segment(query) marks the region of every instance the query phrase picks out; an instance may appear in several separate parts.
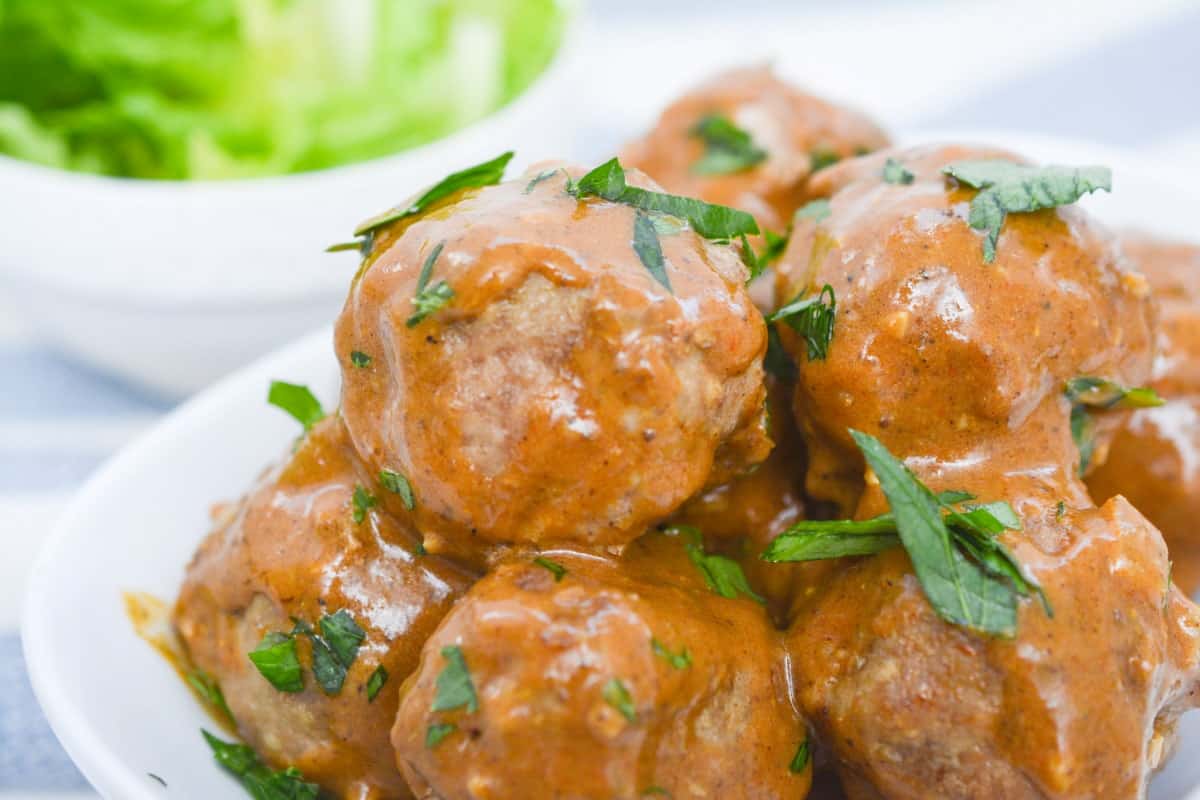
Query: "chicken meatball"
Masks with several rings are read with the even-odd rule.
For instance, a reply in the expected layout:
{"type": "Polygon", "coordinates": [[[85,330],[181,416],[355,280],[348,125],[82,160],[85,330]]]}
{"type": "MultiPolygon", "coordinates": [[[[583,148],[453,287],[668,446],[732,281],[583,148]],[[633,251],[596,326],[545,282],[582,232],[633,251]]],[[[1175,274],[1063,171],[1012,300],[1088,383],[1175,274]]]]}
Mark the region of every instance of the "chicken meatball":
{"type": "MultiPolygon", "coordinates": [[[[355,446],[374,472],[387,468],[406,476],[416,496],[412,514],[430,552],[469,555],[486,543],[573,543],[620,547],[679,507],[690,496],[763,460],[771,448],[763,424],[765,328],[744,287],[746,271],[732,247],[711,243],[672,217],[653,220],[666,271],[656,277],[638,255],[634,222],[651,220],[627,204],[570,195],[566,181],[581,171],[550,166],[497,186],[465,192],[429,214],[397,223],[382,238],[353,286],[336,328],[336,347],[343,360],[343,412],[355,446]],[[453,295],[439,311],[413,314],[422,271],[428,284],[453,295]],[[351,364],[354,351],[370,359],[365,368],[351,364]]],[[[631,171],[629,184],[656,190],[644,176],[631,171]]],[[[408,513],[390,496],[393,511],[408,513]]]]}
{"type": "Polygon", "coordinates": [[[331,418],[317,425],[283,464],[269,471],[205,541],[191,562],[174,612],[174,623],[194,664],[218,680],[241,736],[274,768],[294,767],[340,797],[384,800],[411,796],[393,760],[388,733],[395,716],[399,685],[415,668],[422,645],[453,602],[468,587],[471,577],[436,557],[415,555],[416,538],[386,516],[365,508],[358,523],[352,498],[356,488],[375,486],[349,445],[340,419],[331,418]],[[339,690],[321,683],[310,668],[323,618],[350,617],[363,636],[339,690]],[[274,687],[248,657],[270,633],[293,641],[304,671],[288,679],[302,682],[286,691],[274,687]],[[299,623],[311,627],[312,635],[292,633],[299,623]]]}
{"type": "MultiPolygon", "coordinates": [[[[903,454],[939,461],[943,470],[977,467],[983,441],[1009,447],[1009,433],[1025,424],[1047,398],[1066,410],[1065,383],[1078,376],[1096,376],[1134,387],[1147,377],[1153,355],[1154,310],[1146,280],[1114,249],[1112,237],[1075,205],[1008,215],[1000,234],[993,264],[982,257],[984,234],[968,225],[969,204],[976,192],[949,179],[942,170],[956,161],[1016,158],[1010,154],[978,148],[939,146],[877,154],[830,168],[812,180],[811,190],[830,199],[826,218],[800,220],[778,269],[776,299],[780,304],[830,288],[837,305],[827,357],[809,360],[806,340],[780,324],[781,339],[801,367],[794,407],[810,452],[806,488],[815,498],[836,503],[844,516],[855,508],[864,464],[847,431],[851,427],[902,445],[903,454]],[[888,183],[883,173],[890,162],[913,176],[911,183],[888,183]]],[[[1059,469],[1059,454],[1048,452],[1037,460],[1050,471],[1059,469]]],[[[1097,425],[1098,448],[1110,427],[1097,425]]],[[[1051,427],[1067,419],[1053,414],[1045,422],[1051,427]]]]}
{"type": "Polygon", "coordinates": [[[748,599],[728,599],[709,591],[680,538],[654,532],[631,545],[618,561],[560,551],[543,553],[543,562],[511,561],[476,584],[427,643],[417,674],[405,685],[393,735],[398,761],[417,797],[446,800],[541,799],[632,800],[649,797],[803,798],[811,781],[806,732],[791,703],[778,638],[759,605],[748,599]]]}
{"type": "Polygon", "coordinates": [[[792,213],[806,200],[805,181],[811,174],[839,160],[873,151],[889,144],[882,130],[862,115],[808,94],[777,78],[768,66],[736,69],[717,76],[678,99],[664,110],[655,128],[644,137],[625,146],[622,161],[643,171],[672,191],[745,210],[756,217],[762,227],[782,232],[790,225],[792,213]],[[705,135],[705,124],[715,120],[726,120],[751,137],[749,145],[760,154],[730,164],[705,157],[714,134],[705,135]]]}
{"type": "Polygon", "coordinates": [[[1164,398],[1164,406],[1136,410],[1114,438],[1104,462],[1086,481],[1097,503],[1121,493],[1163,532],[1174,566],[1173,577],[1188,594],[1200,587],[1200,540],[1195,521],[1200,518],[1200,247],[1155,239],[1142,235],[1123,236],[1124,250],[1146,275],[1161,307],[1159,351],[1150,385],[1164,398]]]}
{"type": "Polygon", "coordinates": [[[880,477],[866,469],[846,429],[864,430],[882,440],[932,492],[963,491],[987,501],[1007,501],[1021,523],[999,535],[1023,571],[1045,591],[1047,608],[1022,600],[1014,637],[992,636],[949,622],[937,613],[903,547],[847,561],[795,607],[788,640],[800,705],[830,752],[851,798],[1138,798],[1170,749],[1176,718],[1193,704],[1200,667],[1200,611],[1169,582],[1165,544],[1155,527],[1119,497],[1096,509],[1079,477],[1080,457],[1064,385],[1075,376],[1098,376],[1131,386],[1148,378],[1156,334],[1146,281],[1124,262],[1108,237],[1077,206],[1010,215],[1003,222],[991,264],[984,255],[982,235],[967,224],[972,192],[947,179],[942,168],[965,159],[1014,159],[996,151],[947,147],[883,154],[833,169],[813,182],[830,196],[830,215],[799,227],[780,268],[779,296],[789,298],[828,284],[836,293],[835,327],[824,359],[811,359],[797,331],[783,337],[801,364],[795,409],[810,440],[809,488],[862,520],[889,511],[880,477]],[[910,181],[884,180],[889,162],[913,175],[910,181]]]}

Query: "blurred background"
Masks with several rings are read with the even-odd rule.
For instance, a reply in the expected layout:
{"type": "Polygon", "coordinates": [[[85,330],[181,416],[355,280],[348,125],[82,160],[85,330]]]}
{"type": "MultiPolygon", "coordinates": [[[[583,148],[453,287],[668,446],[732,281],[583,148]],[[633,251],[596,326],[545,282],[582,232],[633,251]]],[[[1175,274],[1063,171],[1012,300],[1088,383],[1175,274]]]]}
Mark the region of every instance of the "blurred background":
{"type": "Polygon", "coordinates": [[[593,164],[646,128],[672,96],[727,65],[770,62],[786,79],[875,116],[901,142],[966,133],[1002,141],[1006,132],[1059,137],[1131,158],[1176,185],[1200,183],[1200,3],[1177,0],[1005,0],[843,0],[837,3],[758,0],[595,0],[591,4],[526,0],[0,0],[0,589],[0,799],[89,797],[89,791],[41,720],[24,674],[16,628],[25,573],[42,538],[78,486],[109,455],[192,393],[238,365],[331,320],[358,261],[351,254],[323,254],[324,246],[349,238],[354,223],[452,170],[515,147],[520,164],[557,155],[593,164]]]}

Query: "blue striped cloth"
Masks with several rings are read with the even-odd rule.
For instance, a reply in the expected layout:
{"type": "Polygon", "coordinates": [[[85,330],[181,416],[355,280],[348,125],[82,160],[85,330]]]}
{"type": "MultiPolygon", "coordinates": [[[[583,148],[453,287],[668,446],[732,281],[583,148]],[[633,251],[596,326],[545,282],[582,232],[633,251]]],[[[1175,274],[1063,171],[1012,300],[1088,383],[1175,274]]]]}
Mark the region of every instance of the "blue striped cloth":
{"type": "MultiPolygon", "coordinates": [[[[594,162],[645,123],[666,95],[707,74],[706,54],[687,49],[716,38],[736,44],[738,60],[765,58],[788,47],[781,31],[808,31],[824,49],[814,72],[845,77],[838,93],[908,130],[930,127],[1018,129],[1088,139],[1107,145],[1135,149],[1200,179],[1200,103],[1193,102],[1200,69],[1200,7],[1166,0],[1123,3],[1095,0],[1061,16],[1050,47],[1029,20],[1055,5],[1019,0],[1003,4],[912,2],[902,4],[861,1],[827,11],[787,2],[740,0],[736,15],[727,3],[679,0],[610,0],[599,4],[583,60],[606,68],[589,70],[575,116],[581,131],[576,158],[594,162]],[[949,61],[917,83],[888,85],[882,99],[873,95],[860,76],[901,72],[908,59],[927,57],[929,40],[944,42],[943,58],[963,59],[1002,35],[994,45],[1007,61],[1005,68],[973,76],[956,74],[960,61],[949,61]],[[894,46],[884,37],[865,49],[854,45],[873,28],[867,17],[896,32],[894,46]],[[766,14],[780,14],[781,24],[763,24],[766,14]],[[930,82],[943,94],[930,97],[930,82]]],[[[173,402],[105,375],[39,343],[0,294],[0,548],[0,760],[0,800],[93,797],[86,782],[59,747],[31,695],[16,630],[21,587],[38,542],[80,483],[120,446],[173,407],[173,402]]],[[[822,87],[820,74],[807,82],[822,87]]]]}

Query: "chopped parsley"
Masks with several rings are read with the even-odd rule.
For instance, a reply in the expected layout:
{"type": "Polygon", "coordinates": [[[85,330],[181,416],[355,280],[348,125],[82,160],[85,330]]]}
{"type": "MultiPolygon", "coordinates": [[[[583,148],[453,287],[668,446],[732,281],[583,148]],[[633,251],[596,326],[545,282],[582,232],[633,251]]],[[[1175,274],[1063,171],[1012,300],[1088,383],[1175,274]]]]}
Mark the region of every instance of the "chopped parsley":
{"type": "Polygon", "coordinates": [[[429,285],[434,264],[440,255],[445,245],[444,240],[435,246],[425,260],[419,274],[414,297],[412,301],[415,311],[406,321],[407,327],[413,328],[431,314],[446,306],[454,296],[454,291],[444,279],[433,286],[429,285]]]}
{"type": "Polygon", "coordinates": [[[758,234],[759,228],[753,217],[744,211],[724,206],[707,203],[698,199],[656,192],[627,185],[624,170],[618,159],[614,158],[592,170],[579,179],[568,183],[567,192],[578,199],[595,196],[607,201],[631,206],[644,212],[664,214],[687,221],[696,232],[705,238],[726,241],[734,239],[743,234],[758,234]]]}
{"type": "Polygon", "coordinates": [[[319,624],[322,635],[340,662],[347,668],[353,664],[359,649],[366,636],[365,632],[355,621],[348,611],[341,609],[331,615],[325,615],[320,619],[319,624]]]}
{"type": "Polygon", "coordinates": [[[404,507],[411,512],[415,507],[415,495],[410,482],[407,477],[397,471],[382,469],[380,473],[380,483],[384,489],[399,496],[404,507]]]}
{"type": "Polygon", "coordinates": [[[446,663],[436,679],[436,691],[432,706],[432,711],[445,711],[465,707],[468,714],[478,711],[478,698],[461,648],[457,645],[442,647],[441,654],[446,663]]]}
{"type": "Polygon", "coordinates": [[[212,751],[215,759],[220,765],[234,775],[254,800],[317,800],[321,792],[317,784],[305,781],[302,774],[293,767],[278,771],[272,771],[261,762],[254,750],[247,745],[225,742],[202,729],[202,734],[212,751]]]}
{"type": "Polygon", "coordinates": [[[706,552],[701,532],[693,526],[677,525],[667,529],[667,533],[674,533],[681,536],[686,551],[690,559],[700,572],[709,588],[714,592],[728,599],[736,599],[740,594],[761,604],[765,604],[765,599],[752,590],[740,565],[735,561],[727,557],[706,552]]]}
{"type": "Polygon", "coordinates": [[[699,160],[692,165],[692,172],[701,175],[720,175],[738,172],[752,168],[767,158],[767,152],[756,145],[749,133],[739,127],[727,117],[719,114],[711,114],[704,117],[690,129],[689,134],[703,141],[706,150],[699,160]]]}
{"type": "Polygon", "coordinates": [[[692,656],[686,647],[682,648],[678,653],[674,653],[656,638],[651,638],[651,648],[654,655],[662,659],[672,667],[677,670],[685,669],[691,666],[692,662],[692,656]]]}
{"type": "Polygon", "coordinates": [[[818,223],[831,216],[832,211],[829,199],[820,198],[810,201],[796,211],[793,218],[796,220],[801,220],[808,219],[818,223]]]}
{"type": "Polygon", "coordinates": [[[427,749],[431,749],[435,747],[448,736],[457,730],[456,724],[448,723],[433,723],[428,726],[425,741],[425,745],[427,749]]]}
{"type": "Polygon", "coordinates": [[[673,292],[667,273],[665,260],[655,223],[651,216],[639,210],[635,213],[634,224],[634,233],[632,245],[643,265],[655,280],[670,292],[673,292]]]}
{"type": "Polygon", "coordinates": [[[300,423],[306,432],[326,416],[319,401],[307,386],[289,383],[277,380],[271,382],[267,398],[269,403],[285,411],[300,423]]]}
{"type": "Polygon", "coordinates": [[[836,151],[826,148],[820,148],[810,153],[810,164],[811,172],[815,173],[831,166],[839,162],[842,158],[836,151]]]}
{"type": "Polygon", "coordinates": [[[377,505],[378,499],[363,487],[360,485],[356,485],[352,497],[352,519],[357,524],[361,524],[366,518],[368,511],[377,505]]]}
{"type": "Polygon", "coordinates": [[[946,166],[942,171],[963,185],[980,190],[971,201],[968,222],[972,228],[984,232],[983,259],[986,264],[994,261],[1000,232],[1007,214],[1030,212],[1074,203],[1086,194],[1099,190],[1111,191],[1112,180],[1110,168],[1100,166],[1072,167],[1056,166],[1035,167],[997,159],[959,161],[946,166]]]}
{"type": "Polygon", "coordinates": [[[228,706],[218,682],[215,678],[200,668],[193,668],[186,673],[186,681],[208,705],[226,717],[230,722],[234,721],[232,713],[228,706]]]}
{"type": "Polygon", "coordinates": [[[559,171],[555,169],[548,169],[534,176],[527,184],[522,193],[527,195],[531,193],[538,185],[554,176],[559,171]]]}
{"type": "Polygon", "coordinates": [[[621,680],[614,677],[605,684],[602,690],[602,696],[606,703],[615,709],[629,722],[636,722],[637,718],[636,708],[631,693],[621,680]]]}
{"type": "Polygon", "coordinates": [[[762,253],[756,254],[745,235],[741,235],[741,257],[749,271],[748,285],[757,279],[770,264],[778,260],[786,249],[790,236],[789,234],[777,234],[770,230],[763,230],[764,246],[762,253]]]}
{"type": "Polygon", "coordinates": [[[902,165],[898,160],[889,157],[886,161],[882,173],[883,180],[887,183],[898,185],[909,185],[913,183],[915,178],[914,174],[902,165]]]}
{"type": "Polygon", "coordinates": [[[377,666],[368,679],[366,686],[366,690],[368,702],[373,702],[376,697],[388,680],[390,674],[382,664],[377,666]]]}
{"type": "Polygon", "coordinates": [[[956,492],[935,495],[873,436],[851,430],[851,434],[873,471],[891,507],[891,512],[868,520],[801,521],[773,541],[762,557],[771,562],[802,561],[858,555],[869,555],[899,545],[906,549],[924,591],[934,609],[944,620],[985,633],[1008,637],[1016,634],[1017,598],[1037,595],[1048,617],[1054,613],[1038,582],[1026,574],[1009,550],[997,538],[1002,531],[1021,529],[1021,522],[1008,503],[964,504],[971,496],[956,492]]]}
{"type": "Polygon", "coordinates": [[[1127,388],[1110,380],[1092,376],[1082,376],[1067,381],[1063,391],[1071,405],[1070,428],[1073,439],[1080,453],[1079,474],[1084,475],[1090,466],[1096,447],[1093,412],[1115,409],[1131,409],[1161,406],[1164,402],[1154,389],[1146,387],[1127,388]]]}
{"type": "Polygon", "coordinates": [[[365,368],[369,366],[372,360],[370,356],[362,351],[355,350],[350,353],[351,364],[358,368],[365,368]]]}
{"type": "Polygon", "coordinates": [[[806,297],[804,293],[765,318],[767,323],[783,322],[805,340],[807,360],[824,360],[827,356],[829,347],[833,338],[836,313],[836,299],[833,288],[826,283],[817,295],[806,297]]]}
{"type": "Polygon", "coordinates": [[[810,743],[807,735],[799,746],[795,754],[789,764],[789,770],[793,773],[801,773],[806,769],[810,761],[810,743]]]}
{"type": "Polygon", "coordinates": [[[354,231],[354,236],[362,236],[373,232],[384,226],[407,217],[424,213],[430,206],[462,189],[483,187],[497,184],[502,180],[506,167],[515,154],[510,150],[491,160],[451,174],[432,186],[409,205],[395,207],[363,222],[354,231]]]}
{"type": "Polygon", "coordinates": [[[295,639],[291,635],[278,632],[268,632],[257,646],[248,656],[261,675],[279,691],[290,693],[296,693],[303,690],[303,674],[297,653],[295,639]]]}
{"type": "Polygon", "coordinates": [[[567,573],[567,569],[562,565],[544,557],[540,557],[533,558],[533,563],[549,571],[554,577],[555,582],[560,582],[567,573]]]}

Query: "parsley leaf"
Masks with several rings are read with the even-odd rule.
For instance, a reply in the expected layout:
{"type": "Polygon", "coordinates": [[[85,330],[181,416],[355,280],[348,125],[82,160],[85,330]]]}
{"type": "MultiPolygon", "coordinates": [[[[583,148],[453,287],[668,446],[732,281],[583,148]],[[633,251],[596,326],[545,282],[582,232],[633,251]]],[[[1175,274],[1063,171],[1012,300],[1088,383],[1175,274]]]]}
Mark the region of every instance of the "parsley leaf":
{"type": "Polygon", "coordinates": [[[704,117],[690,129],[689,134],[704,141],[706,149],[703,155],[692,167],[693,172],[700,175],[721,175],[747,170],[767,159],[767,152],[755,145],[749,133],[739,127],[728,118],[719,114],[711,114],[704,117]]]}
{"type": "Polygon", "coordinates": [[[207,704],[225,716],[229,721],[233,722],[234,718],[228,706],[218,682],[215,678],[200,668],[193,668],[187,672],[186,679],[188,683],[207,704]]]}
{"type": "Polygon", "coordinates": [[[628,722],[636,722],[637,718],[636,709],[633,699],[628,689],[620,679],[613,677],[605,684],[602,690],[602,695],[605,702],[618,711],[628,722]]]}
{"type": "Polygon", "coordinates": [[[882,173],[883,180],[887,183],[898,185],[908,185],[912,184],[915,178],[914,174],[902,165],[898,160],[889,157],[886,161],[882,173]]]}
{"type": "Polygon", "coordinates": [[[307,386],[294,384],[276,380],[271,382],[267,398],[269,403],[285,411],[300,423],[306,432],[326,416],[320,403],[307,386]]]}
{"type": "Polygon", "coordinates": [[[425,743],[426,749],[431,749],[435,747],[448,736],[457,730],[456,724],[448,723],[433,723],[428,726],[426,736],[425,743]]]}
{"type": "Polygon", "coordinates": [[[446,663],[436,680],[436,692],[432,707],[432,711],[444,711],[465,707],[469,714],[478,711],[478,698],[461,648],[457,645],[442,647],[441,654],[446,663]]]}
{"type": "Polygon", "coordinates": [[[676,525],[666,529],[683,537],[685,549],[690,559],[701,573],[710,589],[714,592],[728,599],[735,599],[742,594],[760,604],[765,604],[765,599],[753,591],[748,582],[741,567],[736,561],[724,556],[707,553],[703,545],[703,537],[698,528],[685,525],[676,525]]]}
{"type": "Polygon", "coordinates": [[[389,678],[389,674],[385,667],[381,664],[370,675],[366,684],[366,689],[368,702],[372,702],[376,697],[389,678]]]}
{"type": "Polygon", "coordinates": [[[818,223],[832,215],[830,200],[821,198],[810,201],[796,211],[793,218],[796,220],[806,219],[810,219],[818,223]]]}
{"type": "Polygon", "coordinates": [[[1070,427],[1073,439],[1080,453],[1078,472],[1081,476],[1088,470],[1095,452],[1095,424],[1091,412],[1113,409],[1129,409],[1161,406],[1164,402],[1154,389],[1146,387],[1127,388],[1110,380],[1092,376],[1082,376],[1067,381],[1064,392],[1071,404],[1070,427]]]}
{"type": "Polygon", "coordinates": [[[807,767],[810,760],[810,743],[807,735],[799,746],[789,765],[789,770],[793,773],[802,773],[807,767]]]}
{"type": "Polygon", "coordinates": [[[729,240],[744,234],[758,234],[759,228],[753,217],[746,212],[724,206],[710,204],[697,199],[652,191],[627,185],[624,170],[618,159],[614,158],[592,170],[577,181],[568,185],[567,192],[579,199],[595,196],[610,202],[625,204],[645,212],[664,214],[686,220],[697,233],[708,239],[729,240]]]}
{"type": "Polygon", "coordinates": [[[528,195],[541,183],[554,176],[559,171],[555,169],[548,169],[534,176],[527,184],[522,193],[528,195]]]}
{"type": "Polygon", "coordinates": [[[275,772],[264,766],[251,747],[241,744],[225,742],[202,729],[202,734],[210,747],[217,762],[234,775],[254,800],[316,800],[320,795],[318,784],[306,782],[300,772],[293,767],[275,772]]]}
{"type": "Polygon", "coordinates": [[[369,366],[372,360],[370,356],[362,351],[355,350],[350,353],[351,364],[358,368],[365,368],[369,366]]]}
{"type": "Polygon", "coordinates": [[[401,501],[405,508],[410,511],[415,508],[415,496],[410,481],[401,473],[387,469],[382,469],[380,473],[380,482],[384,489],[400,496],[401,501]]]}
{"type": "Polygon", "coordinates": [[[765,318],[768,324],[782,321],[806,341],[806,353],[808,360],[825,360],[833,337],[836,312],[836,299],[833,288],[826,283],[818,295],[807,297],[803,294],[765,318]]]}
{"type": "Polygon", "coordinates": [[[533,563],[544,568],[553,574],[555,582],[560,582],[567,573],[567,569],[560,564],[544,557],[537,557],[533,559],[533,563]]]}
{"type": "Polygon", "coordinates": [[[764,250],[756,255],[745,234],[741,236],[741,257],[749,271],[748,285],[757,279],[769,265],[780,258],[785,250],[790,238],[789,234],[777,234],[770,230],[764,230],[764,250]]]}
{"type": "Polygon", "coordinates": [[[827,148],[820,148],[810,153],[810,164],[811,172],[815,173],[839,162],[842,157],[836,152],[827,148]]]}
{"type": "Polygon", "coordinates": [[[672,288],[667,274],[665,261],[655,224],[651,217],[646,213],[639,211],[635,214],[634,227],[634,235],[632,246],[649,273],[665,288],[670,292],[672,288]]]}
{"type": "Polygon", "coordinates": [[[309,634],[310,641],[312,645],[312,669],[314,677],[326,695],[333,696],[340,692],[344,684],[347,674],[347,668],[341,662],[329,644],[320,636],[309,634]]]}
{"type": "Polygon", "coordinates": [[[1111,171],[1108,167],[1092,166],[1075,168],[1060,166],[1034,167],[997,159],[956,162],[945,167],[942,172],[965,185],[980,190],[970,203],[969,223],[972,228],[986,232],[983,247],[984,263],[992,263],[995,258],[999,235],[1007,214],[1029,212],[1074,203],[1086,194],[1099,190],[1111,191],[1111,171]]]}
{"type": "Polygon", "coordinates": [[[440,281],[434,286],[429,286],[434,264],[443,250],[445,241],[438,243],[431,251],[424,262],[418,277],[415,294],[412,302],[416,311],[406,320],[406,327],[413,328],[431,314],[445,306],[454,296],[454,291],[445,280],[440,281]]]}
{"type": "Polygon", "coordinates": [[[257,647],[247,655],[263,677],[279,691],[294,693],[303,691],[303,676],[296,649],[296,642],[291,635],[278,632],[270,632],[265,635],[257,647]]]}
{"type": "Polygon", "coordinates": [[[360,485],[356,485],[352,497],[352,519],[357,524],[361,524],[365,519],[369,510],[377,505],[378,499],[360,485]]]}
{"type": "Polygon", "coordinates": [[[432,186],[409,205],[396,207],[369,219],[360,224],[354,231],[354,236],[363,236],[393,222],[422,213],[435,203],[463,189],[476,188],[498,184],[503,179],[504,171],[515,154],[509,151],[491,160],[451,174],[432,186]]]}
{"type": "Polygon", "coordinates": [[[350,613],[343,608],[331,615],[327,614],[322,617],[319,622],[321,633],[340,662],[348,668],[353,664],[360,646],[365,639],[366,633],[356,622],[350,613]]]}
{"type": "Polygon", "coordinates": [[[651,648],[654,655],[662,659],[672,667],[677,670],[685,669],[691,666],[692,662],[692,656],[686,647],[682,648],[678,654],[674,653],[656,638],[651,638],[651,648]]]}

